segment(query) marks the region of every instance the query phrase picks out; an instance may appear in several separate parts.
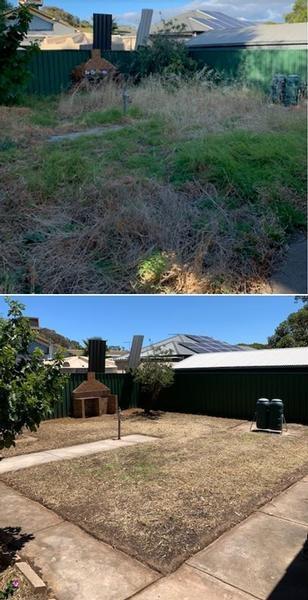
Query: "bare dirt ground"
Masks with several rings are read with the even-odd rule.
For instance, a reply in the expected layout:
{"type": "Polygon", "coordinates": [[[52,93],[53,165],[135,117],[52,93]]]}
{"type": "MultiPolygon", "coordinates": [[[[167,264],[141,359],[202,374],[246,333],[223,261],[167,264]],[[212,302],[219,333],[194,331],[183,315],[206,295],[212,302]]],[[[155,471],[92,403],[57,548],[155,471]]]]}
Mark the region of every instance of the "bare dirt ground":
{"type": "MultiPolygon", "coordinates": [[[[29,469],[4,475],[3,481],[55,511],[63,517],[77,524],[98,538],[124,551],[164,573],[172,571],[191,555],[207,545],[224,531],[243,519],[282,490],[308,473],[308,428],[303,426],[290,426],[289,435],[277,435],[248,433],[248,423],[194,415],[165,414],[156,420],[150,421],[140,416],[133,416],[123,423],[123,434],[134,431],[160,436],[156,442],[137,447],[130,447],[89,457],[49,464],[29,469]]],[[[85,435],[97,440],[95,428],[100,426],[105,436],[110,435],[112,423],[112,418],[104,428],[102,419],[74,425],[71,430],[91,428],[85,435]]],[[[43,431],[56,429],[58,421],[43,424],[43,431]]],[[[62,437],[69,424],[68,419],[62,425],[62,437]]]]}

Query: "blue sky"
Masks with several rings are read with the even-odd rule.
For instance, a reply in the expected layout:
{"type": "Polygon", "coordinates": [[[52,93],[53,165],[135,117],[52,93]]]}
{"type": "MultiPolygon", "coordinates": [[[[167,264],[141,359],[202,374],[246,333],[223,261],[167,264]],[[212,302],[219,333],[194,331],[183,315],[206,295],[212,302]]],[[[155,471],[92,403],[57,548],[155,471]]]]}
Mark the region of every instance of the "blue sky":
{"type": "MultiPolygon", "coordinates": [[[[184,296],[58,296],[21,296],[15,298],[26,305],[25,315],[39,318],[41,327],[48,327],[70,338],[81,341],[92,336],[99,336],[107,340],[110,345],[128,346],[134,334],[144,334],[144,343],[157,341],[176,333],[186,333],[206,335],[232,343],[241,342],[266,341],[268,336],[272,334],[276,326],[291,313],[301,308],[301,304],[296,304],[293,297],[287,296],[184,296]]],[[[4,298],[0,296],[0,316],[7,316],[7,307],[4,298]]]]}
{"type": "Polygon", "coordinates": [[[153,8],[155,11],[155,21],[160,19],[160,10],[165,18],[191,8],[199,8],[211,10],[216,10],[238,18],[244,18],[252,20],[271,20],[282,21],[285,13],[289,11],[294,2],[287,0],[258,0],[254,2],[250,0],[238,0],[234,1],[226,0],[210,0],[206,1],[200,0],[183,1],[179,0],[152,0],[148,3],[143,0],[115,0],[111,1],[101,0],[45,0],[43,5],[57,6],[83,18],[89,18],[93,12],[102,12],[111,13],[116,16],[122,24],[127,23],[137,24],[141,8],[153,8]]]}

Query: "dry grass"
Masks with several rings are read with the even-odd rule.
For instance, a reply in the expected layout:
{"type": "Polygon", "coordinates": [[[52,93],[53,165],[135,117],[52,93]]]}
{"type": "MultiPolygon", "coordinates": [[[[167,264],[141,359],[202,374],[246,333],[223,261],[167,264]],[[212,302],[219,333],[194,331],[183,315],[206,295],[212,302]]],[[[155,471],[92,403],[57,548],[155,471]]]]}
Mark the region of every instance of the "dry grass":
{"type": "MultiPolygon", "coordinates": [[[[262,181],[262,167],[270,141],[262,148],[256,143],[256,157],[252,154],[247,168],[260,173],[252,187],[250,196],[231,180],[228,185],[222,184],[223,177],[234,159],[221,165],[221,176],[212,177],[204,139],[212,146],[215,165],[218,149],[225,146],[225,136],[239,132],[284,134],[297,135],[305,120],[304,111],[270,106],[264,97],[247,89],[211,88],[201,82],[183,83],[176,89],[166,88],[160,80],[150,78],[146,83],[130,89],[134,109],[145,117],[143,121],[134,120],[133,113],[123,121],[124,128],[98,137],[57,146],[45,143],[50,134],[85,128],[87,122],[105,123],[105,119],[118,119],[121,102],[121,89],[111,82],[104,89],[70,95],[29,108],[0,108],[0,125],[5,139],[3,152],[0,145],[1,204],[0,209],[0,292],[5,293],[145,293],[251,293],[263,290],[274,266],[286,251],[289,233],[304,226],[305,198],[288,181],[289,170],[279,166],[279,148],[266,158],[273,168],[272,182],[262,181]],[[156,272],[151,263],[158,256],[161,267],[156,272]],[[195,144],[195,157],[191,162],[192,150],[189,143],[195,144]],[[47,121],[44,127],[34,124],[42,119],[47,121]],[[141,271],[149,270],[145,277],[139,276],[141,271]]],[[[301,167],[298,163],[298,181],[302,180],[301,167]]]]}
{"type": "MultiPolygon", "coordinates": [[[[280,491],[308,472],[307,428],[302,428],[299,437],[246,433],[239,428],[226,428],[226,420],[222,420],[221,426],[210,427],[208,417],[184,415],[164,415],[158,426],[172,433],[154,443],[122,449],[89,457],[27,469],[27,478],[23,471],[8,474],[2,477],[5,482],[84,528],[98,538],[110,543],[164,573],[170,572],[191,555],[208,544],[225,530],[240,521],[280,491]]],[[[149,433],[145,424],[143,433],[149,433]]]]}
{"type": "MultiPolygon", "coordinates": [[[[104,415],[106,416],[81,419],[67,418],[51,420],[43,422],[36,433],[26,431],[18,438],[16,447],[8,450],[4,449],[1,453],[4,457],[17,455],[68,446],[76,444],[91,442],[114,437],[117,433],[117,420],[115,415],[104,415]]],[[[234,419],[228,419],[196,415],[188,415],[177,413],[162,413],[158,419],[149,419],[144,417],[142,409],[130,409],[122,411],[122,435],[137,434],[143,434],[151,436],[173,438],[178,439],[179,437],[190,438],[198,437],[206,431],[214,431],[218,429],[227,429],[239,425],[242,421],[234,419]]]]}
{"type": "Polygon", "coordinates": [[[95,111],[104,110],[110,108],[121,108],[123,102],[122,99],[122,92],[121,87],[110,81],[102,86],[93,90],[93,87],[89,92],[81,91],[76,91],[68,95],[68,94],[63,95],[60,99],[58,107],[58,115],[69,118],[83,115],[90,111],[95,111]]]}

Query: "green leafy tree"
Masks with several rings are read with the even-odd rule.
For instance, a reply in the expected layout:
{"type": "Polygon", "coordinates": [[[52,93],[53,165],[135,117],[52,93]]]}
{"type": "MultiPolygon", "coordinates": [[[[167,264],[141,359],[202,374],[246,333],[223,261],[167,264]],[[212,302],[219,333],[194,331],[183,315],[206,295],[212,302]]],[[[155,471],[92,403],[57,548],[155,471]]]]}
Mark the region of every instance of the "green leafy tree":
{"type": "Polygon", "coordinates": [[[307,299],[303,307],[295,313],[291,313],[286,320],[279,324],[272,336],[268,338],[268,343],[270,348],[299,347],[308,346],[308,306],[307,299]]]}
{"type": "Polygon", "coordinates": [[[170,364],[169,353],[167,352],[161,352],[158,348],[153,354],[141,362],[133,374],[134,381],[140,384],[144,399],[144,410],[145,414],[149,415],[154,407],[161,390],[172,385],[174,381],[174,370],[170,364]]]}
{"type": "Polygon", "coordinates": [[[27,34],[31,20],[31,15],[27,6],[21,6],[11,11],[7,16],[2,12],[0,15],[0,104],[14,104],[19,100],[22,92],[30,76],[30,72],[28,68],[29,62],[34,52],[39,50],[35,44],[20,50],[21,45],[27,34]]]}
{"type": "Polygon", "coordinates": [[[78,17],[66,11],[61,8],[54,6],[46,6],[44,9],[44,13],[48,14],[48,15],[57,20],[59,20],[75,28],[90,28],[92,27],[91,23],[87,20],[82,20],[78,17]]]}
{"type": "Polygon", "coordinates": [[[38,348],[31,353],[28,352],[30,342],[34,340],[34,333],[27,318],[23,316],[24,305],[8,298],[9,309],[7,319],[1,319],[0,326],[0,448],[14,446],[16,437],[25,426],[32,431],[36,431],[41,421],[49,415],[60,396],[66,377],[61,373],[62,359],[58,354],[50,365],[46,365],[42,360],[43,354],[38,348]]]}
{"type": "Polygon", "coordinates": [[[290,13],[286,14],[285,17],[285,21],[289,23],[307,22],[307,4],[306,0],[296,0],[290,13]]]}

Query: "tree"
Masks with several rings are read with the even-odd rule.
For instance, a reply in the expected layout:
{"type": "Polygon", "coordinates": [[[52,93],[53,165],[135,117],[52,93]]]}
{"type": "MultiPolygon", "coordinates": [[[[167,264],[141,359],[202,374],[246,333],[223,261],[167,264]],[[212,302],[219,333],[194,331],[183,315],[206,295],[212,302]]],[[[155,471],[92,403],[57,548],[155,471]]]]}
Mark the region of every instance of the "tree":
{"type": "Polygon", "coordinates": [[[86,20],[82,20],[78,17],[66,11],[61,8],[54,6],[48,7],[50,6],[44,8],[44,12],[53,18],[64,22],[70,25],[75,28],[78,28],[82,27],[87,28],[91,28],[92,26],[90,22],[86,20]]]}
{"type": "Polygon", "coordinates": [[[307,22],[307,4],[306,0],[295,0],[295,2],[291,11],[291,12],[285,15],[285,22],[290,23],[307,22]]]}
{"type": "Polygon", "coordinates": [[[135,53],[135,57],[131,65],[131,72],[138,75],[139,78],[143,78],[155,73],[165,76],[168,75],[191,75],[197,71],[197,64],[195,60],[190,57],[187,47],[182,42],[167,36],[163,33],[159,33],[153,37],[151,45],[144,47],[140,47],[135,53]]]}
{"type": "Polygon", "coordinates": [[[141,385],[141,389],[144,394],[144,410],[145,414],[149,415],[155,404],[162,389],[171,386],[174,381],[174,372],[169,359],[168,361],[169,353],[163,353],[157,348],[152,355],[141,362],[133,374],[134,381],[141,385]]]}
{"type": "Polygon", "coordinates": [[[279,324],[272,336],[268,338],[268,343],[270,348],[300,347],[308,346],[308,306],[307,300],[303,307],[295,313],[291,313],[286,320],[279,324]]]}
{"type": "Polygon", "coordinates": [[[25,426],[32,431],[36,431],[41,421],[51,413],[53,407],[58,400],[66,378],[61,372],[62,360],[61,356],[57,355],[51,365],[47,365],[42,361],[43,353],[38,349],[29,355],[28,349],[30,343],[34,338],[34,333],[27,318],[23,316],[24,305],[8,298],[8,319],[2,319],[0,323],[0,448],[14,446],[16,437],[25,426]]]}
{"type": "Polygon", "coordinates": [[[39,48],[34,44],[20,51],[21,45],[26,36],[32,18],[27,6],[20,6],[13,10],[4,19],[4,13],[0,13],[0,104],[13,104],[17,102],[30,75],[28,67],[29,61],[34,53],[39,48]]]}

